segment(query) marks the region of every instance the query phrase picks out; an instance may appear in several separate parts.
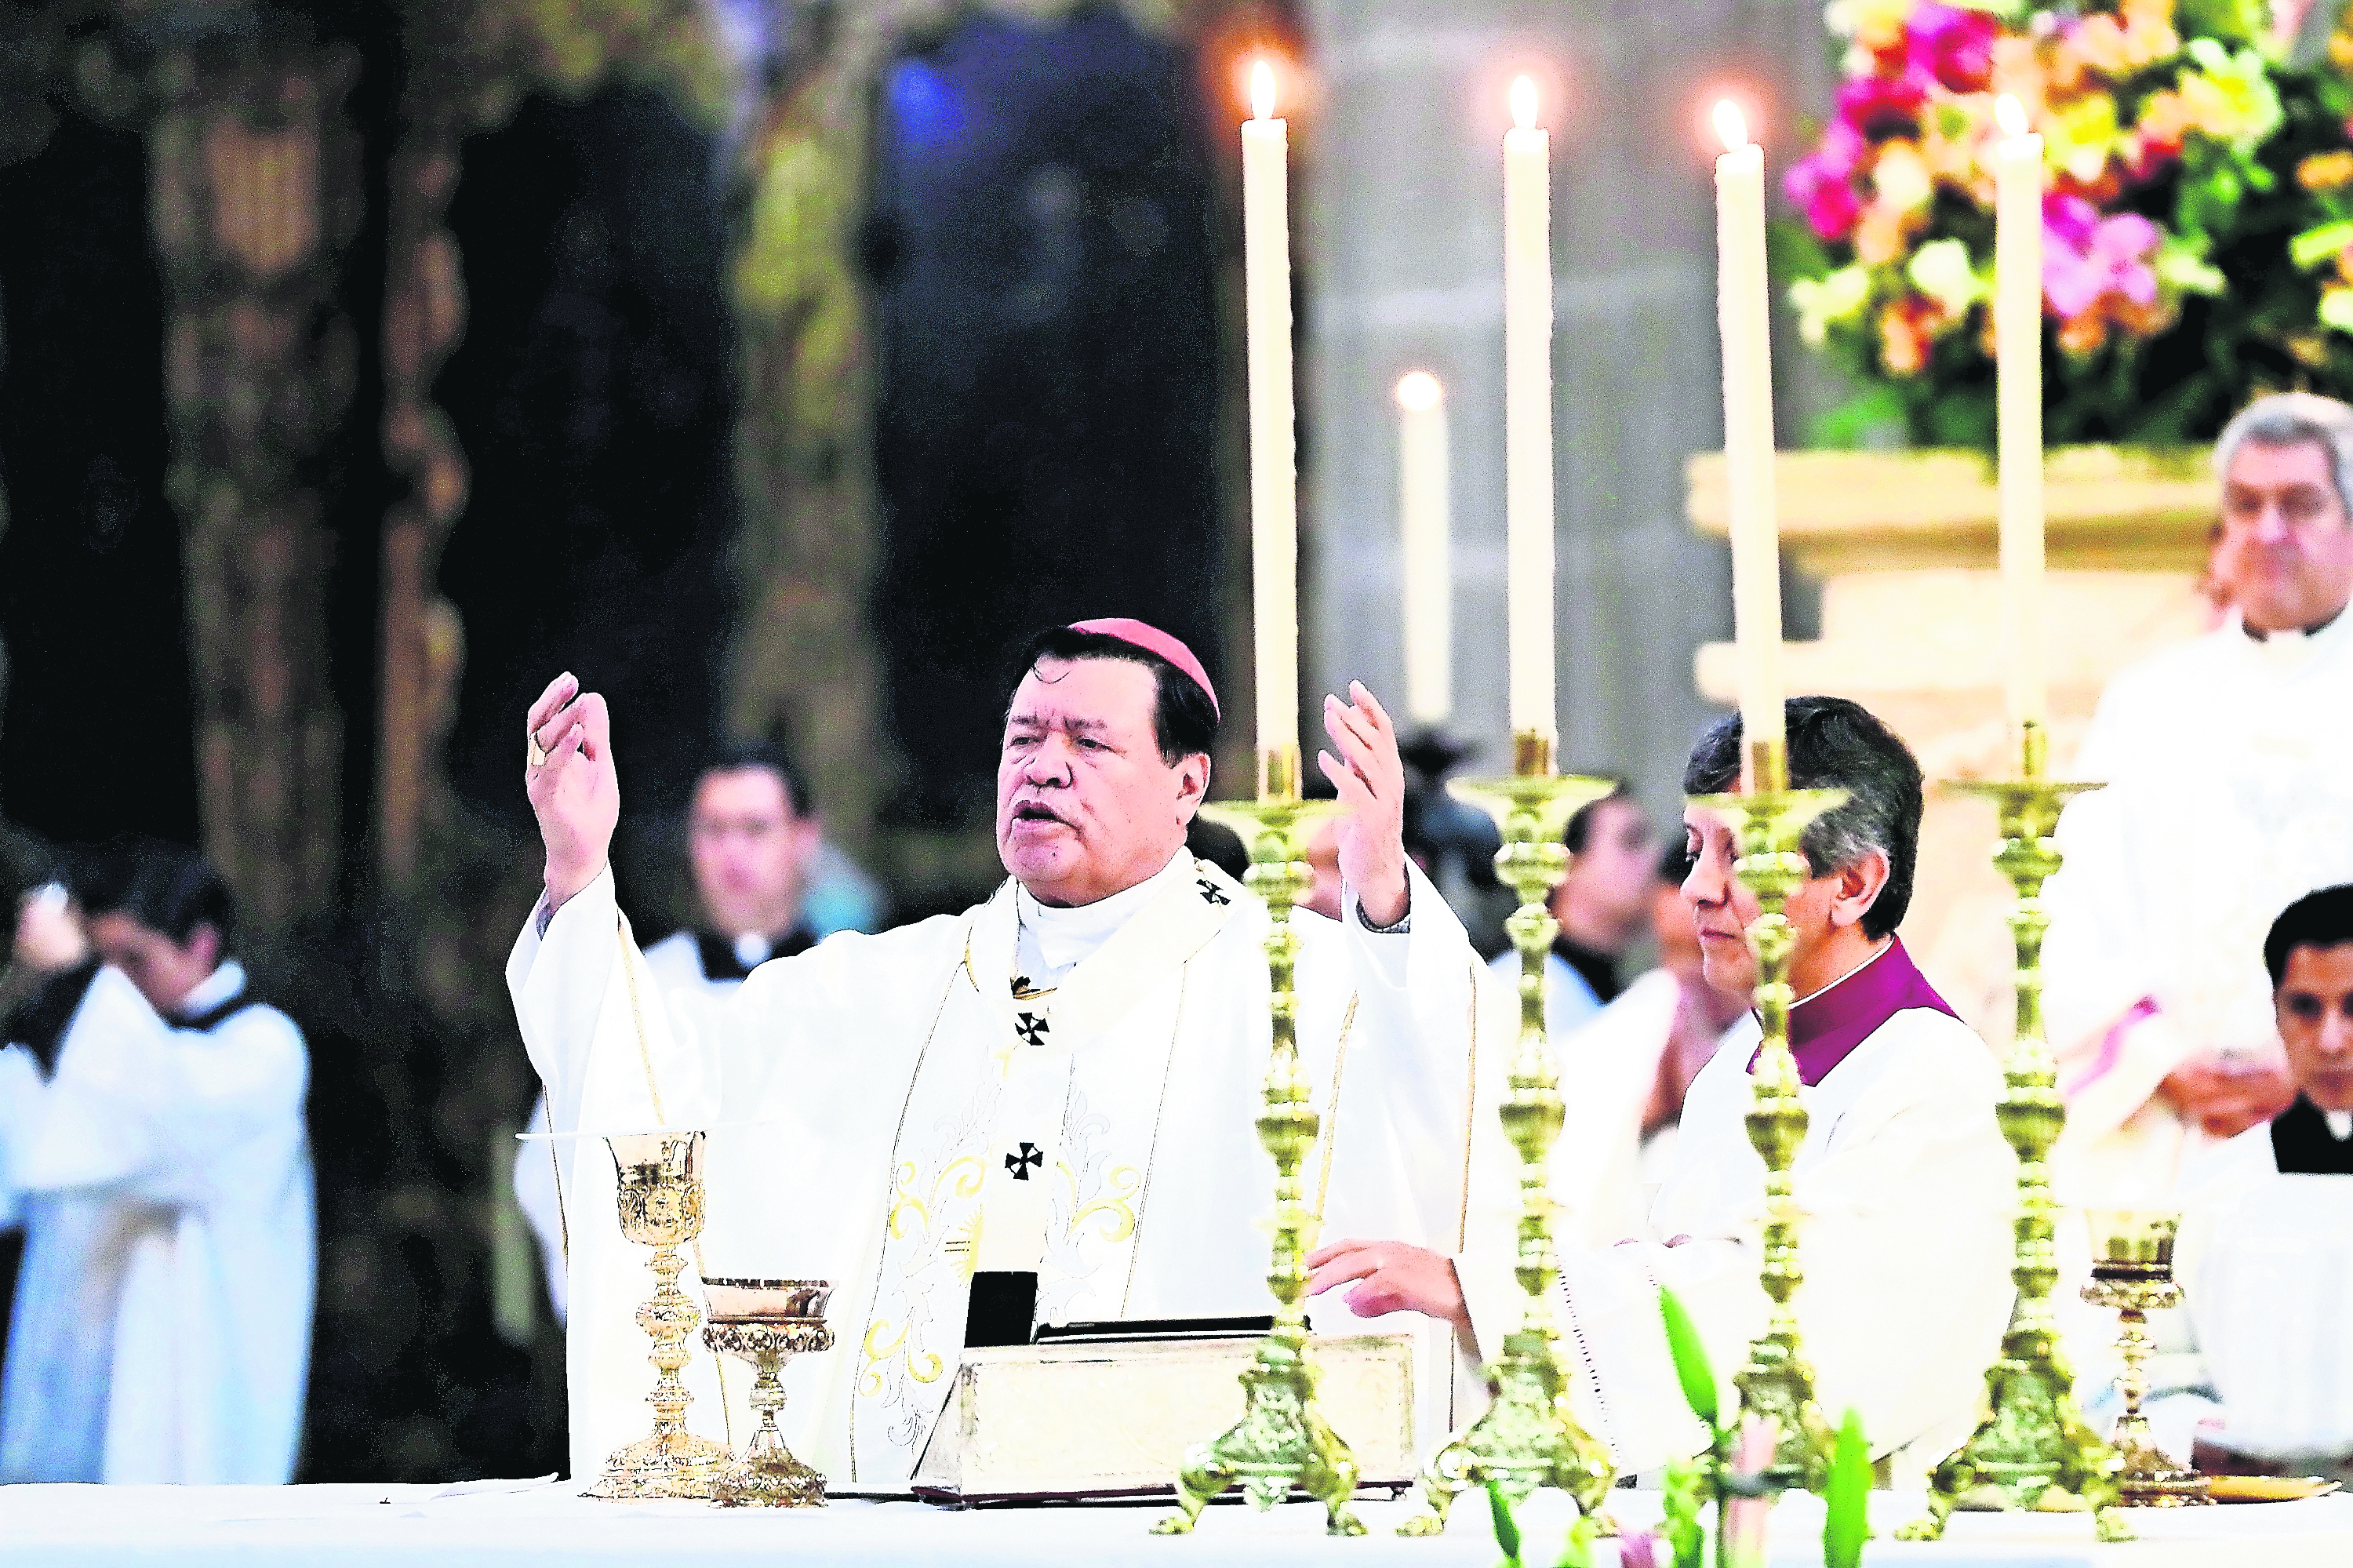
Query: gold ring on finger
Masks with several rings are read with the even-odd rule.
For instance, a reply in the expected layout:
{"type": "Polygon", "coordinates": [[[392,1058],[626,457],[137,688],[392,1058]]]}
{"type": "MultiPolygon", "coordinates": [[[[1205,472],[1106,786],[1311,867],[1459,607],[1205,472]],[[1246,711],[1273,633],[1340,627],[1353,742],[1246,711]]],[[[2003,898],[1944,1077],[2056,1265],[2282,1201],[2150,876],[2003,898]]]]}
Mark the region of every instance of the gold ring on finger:
{"type": "Polygon", "coordinates": [[[529,766],[534,768],[543,768],[548,760],[548,753],[540,746],[535,730],[527,728],[527,758],[529,766]]]}

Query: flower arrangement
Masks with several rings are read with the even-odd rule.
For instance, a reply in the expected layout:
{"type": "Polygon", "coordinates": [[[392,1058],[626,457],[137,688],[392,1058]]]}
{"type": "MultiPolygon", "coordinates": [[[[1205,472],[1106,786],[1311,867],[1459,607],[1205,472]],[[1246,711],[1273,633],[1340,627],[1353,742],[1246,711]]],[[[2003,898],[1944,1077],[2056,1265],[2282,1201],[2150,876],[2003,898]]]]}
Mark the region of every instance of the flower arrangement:
{"type": "Polygon", "coordinates": [[[1788,169],[1785,189],[1800,219],[1775,226],[1775,254],[1806,341],[1836,360],[1863,388],[1817,433],[1828,444],[1852,444],[1872,428],[1895,422],[1915,444],[1992,448],[1994,436],[1991,326],[1994,103],[2013,92],[2044,139],[2045,430],[2052,440],[2180,441],[2208,437],[2254,394],[2290,387],[2353,394],[2353,32],[2344,24],[2319,47],[2295,48],[2313,0],[2081,0],[2066,5],[1969,5],[1933,0],[1831,0],[1826,19],[1843,53],[1835,109],[1810,151],[1788,169]]]}

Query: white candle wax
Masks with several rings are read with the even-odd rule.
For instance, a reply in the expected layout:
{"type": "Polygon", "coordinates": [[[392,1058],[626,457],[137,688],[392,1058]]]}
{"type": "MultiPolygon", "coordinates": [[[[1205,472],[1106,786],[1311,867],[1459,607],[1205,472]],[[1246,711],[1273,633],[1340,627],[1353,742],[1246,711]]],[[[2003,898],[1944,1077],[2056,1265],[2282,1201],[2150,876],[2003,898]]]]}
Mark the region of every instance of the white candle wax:
{"type": "Polygon", "coordinates": [[[1261,749],[1297,746],[1298,736],[1295,469],[1290,267],[1287,213],[1287,122],[1272,117],[1272,69],[1261,60],[1251,73],[1254,118],[1242,123],[1246,307],[1257,715],[1261,749]]]}
{"type": "Polygon", "coordinates": [[[1716,162],[1719,270],[1719,320],[1722,345],[1725,464],[1729,498],[1739,704],[1746,740],[1781,741],[1785,734],[1781,670],[1781,612],[1774,485],[1774,445],[1761,148],[1748,141],[1736,108],[1719,103],[1715,122],[1729,149],[1716,162]]]}
{"type": "Polygon", "coordinates": [[[2006,135],[1995,149],[1997,196],[1995,327],[1997,366],[2000,547],[2007,710],[2014,723],[2041,722],[2047,714],[2047,695],[2041,348],[2042,311],[2042,136],[2027,132],[2025,114],[2016,100],[2005,94],[1998,109],[2006,135]]]}
{"type": "Polygon", "coordinates": [[[1401,378],[1395,392],[1400,410],[1399,471],[1407,712],[1411,719],[1424,725],[1440,725],[1451,715],[1451,586],[1448,429],[1442,386],[1427,372],[1413,372],[1401,378]]]}
{"type": "Polygon", "coordinates": [[[1549,232],[1548,133],[1534,125],[1535,109],[1534,82],[1521,77],[1511,90],[1515,125],[1504,134],[1504,318],[1506,395],[1507,627],[1509,662],[1509,723],[1515,733],[1556,734],[1554,628],[1554,487],[1550,362],[1553,307],[1549,232]]]}

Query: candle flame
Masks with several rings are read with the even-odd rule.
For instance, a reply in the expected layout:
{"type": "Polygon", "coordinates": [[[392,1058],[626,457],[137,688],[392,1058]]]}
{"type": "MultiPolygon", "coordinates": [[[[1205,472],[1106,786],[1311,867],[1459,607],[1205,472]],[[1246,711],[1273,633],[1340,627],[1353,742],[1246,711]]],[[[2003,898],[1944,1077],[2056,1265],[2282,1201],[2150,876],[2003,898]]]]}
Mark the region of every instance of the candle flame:
{"type": "Polygon", "coordinates": [[[1272,119],[1276,95],[1276,86],[1274,71],[1270,62],[1261,58],[1253,64],[1250,76],[1250,97],[1254,118],[1262,121],[1272,119]]]}
{"type": "Polygon", "coordinates": [[[1514,123],[1522,131],[1535,128],[1538,105],[1537,87],[1530,76],[1522,75],[1514,79],[1509,90],[1509,106],[1514,123]]]}
{"type": "Polygon", "coordinates": [[[1713,121],[1715,131],[1728,151],[1736,151],[1749,144],[1750,140],[1744,116],[1738,105],[1730,99],[1718,101],[1713,111],[1713,121]]]}
{"type": "Polygon", "coordinates": [[[2021,101],[2013,94],[2004,93],[1998,99],[1995,108],[1995,118],[2004,136],[2014,138],[2025,135],[2029,128],[2028,119],[2021,101]]]}
{"type": "Polygon", "coordinates": [[[1406,409],[1419,412],[1436,408],[1442,397],[1442,387],[1437,378],[1428,372],[1416,370],[1404,375],[1396,385],[1395,395],[1398,403],[1406,409]]]}

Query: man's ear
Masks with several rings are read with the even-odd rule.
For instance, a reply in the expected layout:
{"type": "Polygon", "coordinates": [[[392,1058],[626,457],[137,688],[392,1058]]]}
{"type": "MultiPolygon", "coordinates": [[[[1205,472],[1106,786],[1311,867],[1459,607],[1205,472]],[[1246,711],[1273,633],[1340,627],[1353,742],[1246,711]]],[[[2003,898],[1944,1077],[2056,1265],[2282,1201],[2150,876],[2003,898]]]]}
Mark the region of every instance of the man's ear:
{"type": "Polygon", "coordinates": [[[1831,910],[1831,926],[1860,925],[1885,887],[1892,873],[1892,862],[1884,850],[1874,845],[1840,872],[1831,910]]]}
{"type": "Polygon", "coordinates": [[[1212,764],[1208,753],[1193,753],[1185,758],[1179,765],[1179,792],[1177,802],[1180,821],[1189,825],[1199,807],[1205,801],[1212,773],[1212,764]]]}
{"type": "Polygon", "coordinates": [[[207,973],[218,967],[222,954],[222,940],[218,928],[208,923],[200,923],[192,929],[187,939],[180,947],[207,973]]]}

